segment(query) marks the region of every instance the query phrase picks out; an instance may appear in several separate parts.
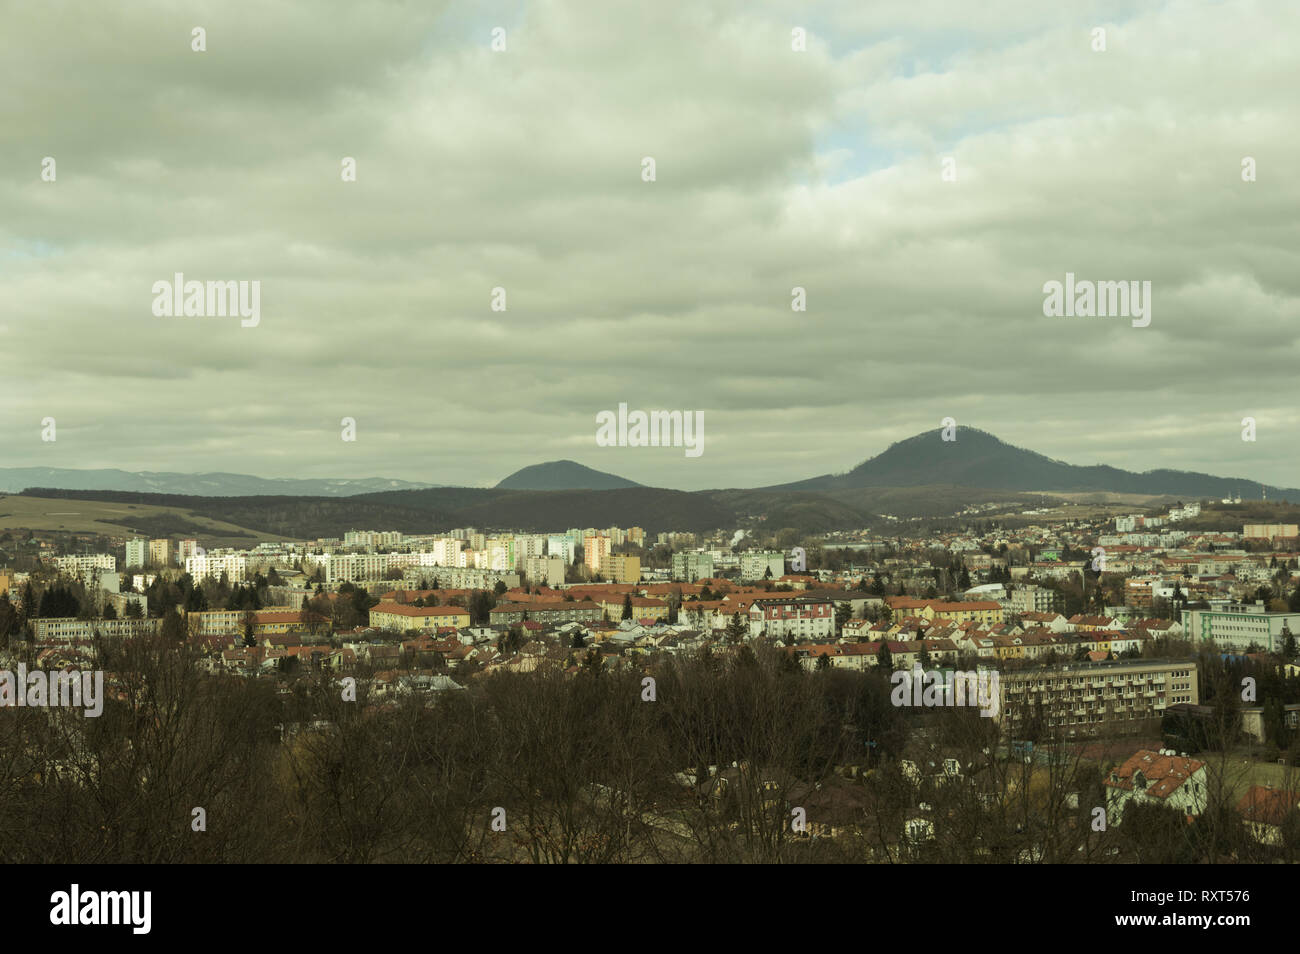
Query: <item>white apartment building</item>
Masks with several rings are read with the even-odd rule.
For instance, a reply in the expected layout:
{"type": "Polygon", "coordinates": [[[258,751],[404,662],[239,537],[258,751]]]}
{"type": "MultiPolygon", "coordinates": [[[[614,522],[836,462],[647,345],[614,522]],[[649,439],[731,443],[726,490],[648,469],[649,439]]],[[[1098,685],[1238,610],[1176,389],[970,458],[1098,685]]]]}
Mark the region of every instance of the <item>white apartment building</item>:
{"type": "Polygon", "coordinates": [[[566,565],[571,565],[574,561],[576,553],[576,538],[568,534],[562,535],[550,535],[547,539],[547,555],[558,556],[563,559],[566,565]]]}
{"type": "Polygon", "coordinates": [[[71,555],[55,557],[54,562],[60,573],[80,579],[84,579],[88,575],[100,570],[116,571],[116,557],[110,554],[93,554],[89,555],[71,555]]]}
{"type": "Polygon", "coordinates": [[[1213,640],[1220,649],[1242,653],[1254,645],[1267,652],[1280,652],[1285,644],[1284,628],[1300,640],[1300,613],[1283,612],[1269,613],[1262,602],[1211,604],[1211,609],[1183,609],[1182,614],[1182,626],[1187,638],[1197,642],[1213,640]]]}
{"type": "Polygon", "coordinates": [[[219,578],[225,572],[230,583],[243,583],[247,575],[247,555],[241,552],[222,551],[224,552],[209,552],[188,558],[185,565],[186,571],[197,581],[209,577],[219,578]]]}
{"type": "Polygon", "coordinates": [[[740,569],[740,579],[745,582],[752,582],[770,578],[776,581],[785,575],[785,553],[778,551],[749,551],[741,554],[739,559],[740,569]]]}

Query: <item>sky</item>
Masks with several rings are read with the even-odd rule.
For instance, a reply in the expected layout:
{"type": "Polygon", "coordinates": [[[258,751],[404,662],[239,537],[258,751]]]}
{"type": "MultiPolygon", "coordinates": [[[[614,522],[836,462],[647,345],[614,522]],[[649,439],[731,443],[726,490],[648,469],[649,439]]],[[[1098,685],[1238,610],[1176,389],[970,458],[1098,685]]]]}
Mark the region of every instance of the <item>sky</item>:
{"type": "Polygon", "coordinates": [[[268,477],[372,477],[486,487],[521,467],[563,457],[646,484],[687,489],[767,485],[843,470],[950,418],[1059,460],[1140,470],[1169,467],[1299,486],[1300,436],[1300,120],[1300,4],[1266,2],[773,2],[765,0],[418,2],[292,0],[32,4],[0,0],[0,466],[239,472],[268,477]],[[597,446],[597,414],[619,406],[703,413],[703,454],[676,447],[597,446]],[[1045,316],[1045,282],[1151,281],[1151,319],[1045,316]],[[258,281],[259,319],[154,315],[155,282],[258,281]],[[806,312],[791,309],[794,287],[806,289],[806,312]],[[356,159],[356,181],[343,181],[343,158],[356,159]],[[1242,440],[1243,417],[1255,419],[1255,441],[1242,440]]]}

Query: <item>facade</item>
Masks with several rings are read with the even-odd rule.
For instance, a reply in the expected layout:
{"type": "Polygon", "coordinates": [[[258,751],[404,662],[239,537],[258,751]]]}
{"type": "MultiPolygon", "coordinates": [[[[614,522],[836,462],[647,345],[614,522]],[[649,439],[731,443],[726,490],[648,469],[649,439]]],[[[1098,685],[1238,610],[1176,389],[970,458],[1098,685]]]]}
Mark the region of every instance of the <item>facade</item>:
{"type": "Polygon", "coordinates": [[[1196,661],[1118,660],[1089,663],[1077,662],[1040,669],[1004,672],[1001,677],[1001,718],[1010,719],[1013,727],[1038,718],[1045,727],[1058,728],[1069,735],[1092,734],[1137,721],[1160,718],[1169,706],[1179,703],[1197,704],[1199,697],[1196,661]]]}
{"type": "Polygon", "coordinates": [[[828,640],[835,638],[835,624],[833,604],[830,600],[803,598],[770,598],[762,597],[754,600],[749,609],[750,631],[751,638],[760,636],[787,641],[828,640]]]}
{"type": "Polygon", "coordinates": [[[522,561],[522,571],[532,583],[554,587],[564,584],[566,564],[561,556],[529,556],[522,561]]]}
{"type": "Polygon", "coordinates": [[[197,581],[210,576],[218,579],[222,574],[226,574],[230,583],[241,583],[245,581],[247,570],[247,556],[242,553],[207,553],[191,557],[185,562],[186,571],[197,581]]]}
{"type": "Polygon", "coordinates": [[[608,554],[602,562],[600,572],[608,581],[615,583],[636,583],[640,581],[641,571],[640,557],[622,554],[608,554]]]}
{"type": "Polygon", "coordinates": [[[1120,825],[1125,807],[1130,804],[1155,804],[1179,811],[1186,816],[1198,816],[1204,811],[1207,799],[1205,763],[1166,751],[1140,750],[1122,765],[1113,770],[1103,782],[1107,800],[1106,811],[1108,824],[1120,825]]]}
{"type": "Polygon", "coordinates": [[[699,579],[711,578],[714,573],[714,565],[712,557],[708,552],[697,551],[675,552],[672,558],[672,579],[679,581],[693,582],[699,579]]]}
{"type": "Polygon", "coordinates": [[[1011,611],[1016,613],[1037,612],[1050,612],[1059,608],[1060,596],[1055,590],[1031,584],[1020,587],[1010,594],[1010,605],[1011,611]]]}
{"type": "Polygon", "coordinates": [[[521,623],[526,619],[545,624],[559,624],[571,622],[598,622],[603,618],[602,607],[593,601],[559,601],[555,602],[500,603],[490,611],[490,625],[512,625],[521,623]]]}
{"type": "Polygon", "coordinates": [[[610,537],[603,535],[587,535],[583,537],[584,564],[593,574],[600,573],[603,560],[611,553],[612,545],[610,537]]]}
{"type": "Polygon", "coordinates": [[[1209,609],[1183,609],[1181,622],[1186,637],[1194,641],[1213,641],[1219,648],[1237,652],[1246,652],[1254,645],[1267,652],[1281,652],[1286,639],[1286,630],[1300,639],[1300,613],[1287,612],[1275,613],[1267,612],[1262,602],[1225,604],[1209,609]]]}
{"type": "Polygon", "coordinates": [[[785,553],[778,551],[753,551],[741,553],[739,561],[740,571],[740,579],[744,582],[754,582],[769,578],[775,580],[779,579],[785,575],[785,553]]]}
{"type": "Polygon", "coordinates": [[[171,544],[170,540],[166,538],[158,538],[149,541],[149,564],[157,566],[165,566],[170,562],[171,544]]]}
{"type": "Polygon", "coordinates": [[[155,619],[130,620],[126,619],[107,620],[103,619],[81,620],[74,618],[39,618],[31,620],[35,643],[77,641],[90,641],[96,635],[104,637],[127,637],[156,634],[160,620],[155,619]]]}
{"type": "Polygon", "coordinates": [[[148,541],[143,538],[135,538],[127,541],[125,555],[125,568],[145,567],[148,557],[148,541]]]}
{"type": "Polygon", "coordinates": [[[116,558],[109,554],[94,554],[90,555],[72,555],[55,557],[54,562],[60,573],[80,579],[84,579],[89,575],[101,570],[116,571],[116,558]]]}
{"type": "Polygon", "coordinates": [[[1293,538],[1300,535],[1300,525],[1294,524],[1244,524],[1243,529],[1243,538],[1248,539],[1260,539],[1293,538]]]}
{"type": "Polygon", "coordinates": [[[391,603],[381,603],[369,610],[370,625],[375,628],[404,631],[410,629],[436,630],[444,627],[464,628],[470,625],[470,616],[467,609],[453,606],[420,607],[391,603]]]}
{"type": "Polygon", "coordinates": [[[547,540],[547,555],[560,557],[566,565],[571,565],[574,561],[576,553],[576,541],[572,536],[564,534],[562,535],[548,535],[547,540]]]}

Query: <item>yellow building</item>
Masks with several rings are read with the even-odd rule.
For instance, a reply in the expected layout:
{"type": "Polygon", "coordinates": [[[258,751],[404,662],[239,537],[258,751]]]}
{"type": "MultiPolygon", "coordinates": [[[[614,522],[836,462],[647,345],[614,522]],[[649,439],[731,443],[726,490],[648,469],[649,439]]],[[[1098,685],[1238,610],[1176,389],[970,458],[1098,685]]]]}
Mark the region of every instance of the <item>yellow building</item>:
{"type": "Polygon", "coordinates": [[[462,607],[447,606],[422,607],[393,603],[381,603],[369,610],[370,625],[377,628],[405,631],[409,629],[434,630],[445,627],[464,628],[470,626],[471,619],[468,610],[462,607]]]}
{"type": "Polygon", "coordinates": [[[640,581],[641,569],[640,558],[637,556],[608,554],[600,564],[600,572],[609,582],[618,583],[636,583],[640,581]]]}

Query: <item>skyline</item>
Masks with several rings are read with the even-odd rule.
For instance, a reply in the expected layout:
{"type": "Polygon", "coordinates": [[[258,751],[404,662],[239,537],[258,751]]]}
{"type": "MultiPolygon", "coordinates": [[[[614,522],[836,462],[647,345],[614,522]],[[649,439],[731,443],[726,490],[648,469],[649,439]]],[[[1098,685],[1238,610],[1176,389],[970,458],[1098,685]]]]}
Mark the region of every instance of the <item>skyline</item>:
{"type": "Polygon", "coordinates": [[[1300,432],[1293,382],[1300,355],[1295,177],[1287,174],[1298,136],[1287,37],[1300,9],[1187,1],[1142,8],[1099,1],[1063,11],[1004,1],[967,14],[937,3],[827,4],[792,12],[777,3],[722,0],[672,11],[614,7],[593,18],[575,1],[339,6],[228,4],[179,12],[159,3],[85,13],[13,8],[0,48],[17,80],[1,91],[0,280],[4,285],[1,465],[338,479],[363,476],[484,487],[529,464],[567,459],[647,485],[689,490],[769,486],[841,471],[949,417],[1055,459],[1143,471],[1167,467],[1293,487],[1300,432]],[[698,458],[671,447],[597,447],[597,414],[620,405],[704,414],[706,442],[698,458]],[[1151,282],[1151,322],[1044,316],[1044,285],[1072,274],[1086,280],[1151,282]],[[178,274],[202,282],[260,282],[260,320],[154,317],[155,284],[178,274]],[[1258,441],[1240,440],[1245,416],[1257,420],[1258,441]],[[1258,163],[1257,181],[1242,181],[1243,156],[1258,163]],[[807,30],[807,50],[792,51],[791,29],[807,30]],[[793,288],[806,289],[806,312],[791,311],[793,288]],[[191,50],[191,29],[203,25],[207,49],[191,50]],[[57,441],[40,440],[45,418],[57,421],[57,441]],[[645,156],[656,159],[656,181],[642,181],[645,156]],[[346,157],[356,159],[356,182],[340,178],[346,157]],[[340,440],[343,419],[355,420],[356,441],[340,440]],[[41,179],[45,157],[58,161],[55,181],[41,179]],[[494,288],[507,290],[506,311],[493,312],[494,288]],[[1096,27],[1106,29],[1106,50],[1089,47],[1096,27]],[[505,29],[505,50],[491,50],[494,28],[505,29]]]}
{"type": "MultiPolygon", "coordinates": [[[[68,468],[72,472],[94,473],[107,472],[154,477],[200,478],[219,475],[248,478],[263,481],[299,481],[316,480],[327,481],[332,484],[365,483],[370,485],[356,493],[373,493],[391,489],[414,489],[409,485],[420,483],[416,481],[406,482],[386,474],[344,475],[334,478],[310,478],[275,476],[228,471],[186,472],[166,471],[133,471],[115,468],[92,469],[86,468],[68,468]],[[378,486],[385,482],[405,485],[390,487],[378,486]]],[[[509,479],[518,477],[526,472],[555,465],[573,464],[606,477],[620,478],[642,488],[674,490],[693,492],[692,489],[650,484],[639,481],[627,474],[601,470],[582,461],[565,458],[523,465],[495,480],[482,484],[448,482],[427,484],[429,489],[442,488],[492,489],[509,479]]],[[[1266,486],[1284,492],[1295,488],[1258,481],[1248,475],[1192,471],[1181,468],[1148,468],[1134,472],[1117,467],[1123,474],[1143,476],[1158,470],[1167,470],[1174,473],[1191,474],[1212,478],[1240,482],[1244,499],[1250,499],[1255,492],[1266,486]]],[[[788,483],[796,485],[819,478],[844,476],[858,467],[868,463],[895,449],[897,443],[913,448],[916,442],[932,436],[940,440],[946,429],[940,428],[910,436],[868,455],[855,463],[840,470],[827,471],[817,474],[809,474],[788,483]]],[[[1098,461],[1088,464],[1041,455],[1032,448],[1024,448],[1004,442],[996,435],[979,428],[972,428],[982,441],[989,438],[1013,452],[1025,451],[1052,463],[1078,468],[1097,466],[1108,466],[1106,461],[1098,461]]],[[[755,485],[732,483],[702,490],[747,489],[766,489],[755,485]]],[[[42,468],[18,468],[0,467],[0,479],[13,471],[28,469],[38,470],[42,468]]],[[[183,495],[194,492],[186,490],[142,490],[137,492],[178,493],[183,495]]],[[[1035,492],[1054,493],[1050,488],[1028,488],[1014,492],[1035,492]]],[[[1133,491],[1115,487],[1108,492],[1131,495],[1133,491]]],[[[308,492],[300,488],[284,491],[292,495],[299,495],[308,492]]],[[[814,493],[826,492],[827,488],[798,488],[814,493]]],[[[81,489],[111,490],[115,488],[104,486],[81,489]]],[[[252,490],[234,494],[237,496],[256,492],[252,490]]],[[[76,489],[51,485],[51,489],[76,489]]],[[[15,493],[23,487],[1,492],[15,493]]],[[[946,478],[937,477],[938,483],[946,482],[946,478]]],[[[869,486],[890,486],[873,482],[869,486]]],[[[956,436],[960,428],[948,432],[956,436]]],[[[1166,496],[1173,491],[1154,495],[1166,496]]],[[[924,469],[926,465],[919,463],[915,465],[924,469]]],[[[1075,492],[1105,492],[1101,491],[1070,491],[1075,492]]],[[[783,485],[768,485],[775,488],[783,485]]]]}

